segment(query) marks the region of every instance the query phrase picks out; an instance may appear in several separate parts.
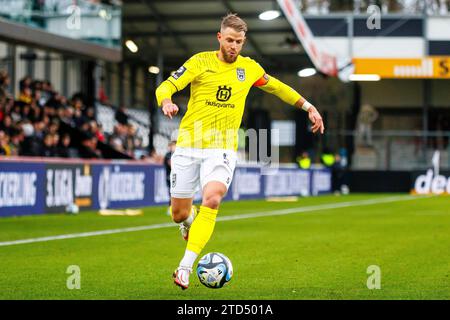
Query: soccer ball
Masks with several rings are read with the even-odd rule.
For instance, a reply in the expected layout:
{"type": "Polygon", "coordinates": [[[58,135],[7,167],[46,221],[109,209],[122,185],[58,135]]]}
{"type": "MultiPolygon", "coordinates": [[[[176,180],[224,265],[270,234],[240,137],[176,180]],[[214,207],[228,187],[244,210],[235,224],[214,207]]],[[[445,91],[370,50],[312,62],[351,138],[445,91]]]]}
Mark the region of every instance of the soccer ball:
{"type": "Polygon", "coordinates": [[[197,267],[197,275],[199,279],[202,284],[209,288],[222,288],[225,284],[231,280],[233,273],[233,268],[231,262],[228,257],[221,253],[213,252],[205,255],[199,260],[197,267]]]}
{"type": "Polygon", "coordinates": [[[66,208],[66,212],[73,214],[78,214],[79,212],[79,207],[74,203],[69,204],[66,208]]]}

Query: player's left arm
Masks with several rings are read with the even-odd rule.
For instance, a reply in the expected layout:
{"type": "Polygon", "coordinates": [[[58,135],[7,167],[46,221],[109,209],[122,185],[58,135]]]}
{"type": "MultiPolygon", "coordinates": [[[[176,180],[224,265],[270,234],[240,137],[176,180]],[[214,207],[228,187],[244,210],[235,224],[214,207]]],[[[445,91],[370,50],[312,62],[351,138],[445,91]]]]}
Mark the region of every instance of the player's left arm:
{"type": "Polygon", "coordinates": [[[311,122],[313,123],[312,130],[314,133],[319,132],[322,134],[324,133],[324,125],[322,117],[315,106],[314,106],[304,98],[295,90],[289,86],[274,77],[264,74],[261,78],[254,83],[254,86],[259,88],[267,92],[275,95],[288,104],[293,105],[308,112],[308,116],[311,122]]]}

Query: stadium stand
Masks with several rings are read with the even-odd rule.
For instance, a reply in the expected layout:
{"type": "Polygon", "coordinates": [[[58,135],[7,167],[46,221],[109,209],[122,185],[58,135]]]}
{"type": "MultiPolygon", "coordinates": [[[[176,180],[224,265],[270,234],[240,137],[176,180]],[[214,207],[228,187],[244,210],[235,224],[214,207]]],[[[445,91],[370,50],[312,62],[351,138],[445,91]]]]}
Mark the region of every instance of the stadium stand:
{"type": "Polygon", "coordinates": [[[103,128],[103,122],[98,122],[95,117],[94,108],[86,105],[82,94],[75,94],[69,99],[63,96],[53,88],[49,81],[33,80],[29,76],[20,80],[20,92],[18,98],[14,99],[8,91],[9,77],[7,71],[2,71],[0,81],[1,85],[0,98],[0,134],[1,144],[0,153],[7,156],[73,157],[88,158],[134,158],[136,150],[142,146],[142,139],[136,133],[136,126],[132,123],[115,123],[112,131],[105,135],[103,128]]]}

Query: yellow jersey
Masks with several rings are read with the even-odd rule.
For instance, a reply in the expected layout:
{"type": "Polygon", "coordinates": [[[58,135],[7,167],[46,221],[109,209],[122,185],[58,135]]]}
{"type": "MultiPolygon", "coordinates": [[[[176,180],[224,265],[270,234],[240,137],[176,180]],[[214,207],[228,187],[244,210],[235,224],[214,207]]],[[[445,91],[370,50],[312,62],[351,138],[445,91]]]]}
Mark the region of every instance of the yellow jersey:
{"type": "Polygon", "coordinates": [[[235,62],[227,63],[218,59],[218,51],[200,52],[193,56],[169,78],[163,82],[157,92],[158,105],[160,106],[163,99],[171,97],[172,93],[181,90],[191,83],[190,96],[186,112],[180,124],[177,142],[177,146],[203,149],[212,148],[238,150],[238,130],[241,124],[247,95],[254,83],[265,75],[264,69],[253,59],[246,57],[238,56],[235,62]]]}

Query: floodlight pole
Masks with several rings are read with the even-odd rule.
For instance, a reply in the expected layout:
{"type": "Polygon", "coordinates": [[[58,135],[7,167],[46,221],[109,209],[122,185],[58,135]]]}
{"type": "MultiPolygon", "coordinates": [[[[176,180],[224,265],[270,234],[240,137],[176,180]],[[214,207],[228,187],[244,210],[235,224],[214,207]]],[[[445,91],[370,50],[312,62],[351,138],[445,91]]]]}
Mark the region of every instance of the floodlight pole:
{"type": "MultiPolygon", "coordinates": [[[[154,88],[153,93],[156,89],[163,81],[164,77],[164,57],[162,49],[163,47],[162,45],[163,29],[161,25],[158,26],[157,47],[157,67],[159,68],[159,72],[156,76],[155,80],[151,82],[154,83],[154,88]]],[[[150,104],[150,115],[149,113],[150,121],[149,138],[148,151],[151,152],[154,147],[153,137],[157,131],[156,129],[158,126],[158,108],[157,103],[156,96],[155,94],[150,104]]]]}
{"type": "Polygon", "coordinates": [[[158,50],[157,55],[157,65],[159,69],[160,72],[157,74],[156,79],[156,86],[159,86],[163,81],[164,62],[164,58],[162,48],[163,48],[162,43],[162,28],[160,27],[157,29],[160,31],[157,38],[157,46],[158,50]]]}
{"type": "MultiPolygon", "coordinates": [[[[353,81],[352,85],[353,89],[351,112],[348,119],[347,124],[347,128],[351,129],[354,132],[356,132],[357,116],[360,110],[361,96],[361,87],[359,81],[353,81]]],[[[348,48],[348,59],[351,64],[354,53],[353,51],[354,27],[354,14],[350,13],[347,17],[347,26],[348,48]]],[[[349,154],[353,154],[356,148],[355,143],[355,134],[345,137],[347,147],[349,154]]],[[[351,166],[352,162],[352,158],[350,155],[348,165],[351,166]]]]}
{"type": "MultiPolygon", "coordinates": [[[[422,121],[423,139],[422,137],[423,143],[423,164],[426,165],[427,157],[427,142],[429,126],[428,127],[429,117],[430,91],[430,80],[425,78],[422,82],[423,94],[422,121]]],[[[428,56],[429,52],[429,47],[427,35],[427,20],[428,18],[426,10],[426,5],[425,5],[422,12],[423,40],[424,38],[424,56],[428,56]]]]}
{"type": "Polygon", "coordinates": [[[10,59],[8,65],[8,72],[10,79],[10,91],[14,98],[15,96],[16,98],[16,45],[14,44],[8,44],[8,56],[10,59]]]}
{"type": "Polygon", "coordinates": [[[351,63],[353,56],[353,46],[354,28],[354,19],[353,14],[349,14],[347,17],[348,29],[348,54],[349,60],[351,63]]]}

